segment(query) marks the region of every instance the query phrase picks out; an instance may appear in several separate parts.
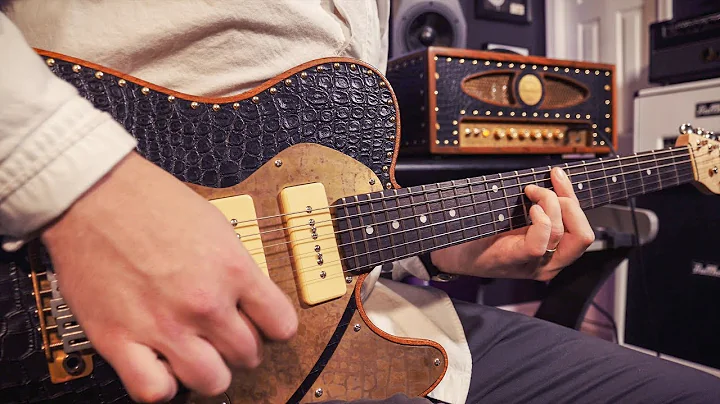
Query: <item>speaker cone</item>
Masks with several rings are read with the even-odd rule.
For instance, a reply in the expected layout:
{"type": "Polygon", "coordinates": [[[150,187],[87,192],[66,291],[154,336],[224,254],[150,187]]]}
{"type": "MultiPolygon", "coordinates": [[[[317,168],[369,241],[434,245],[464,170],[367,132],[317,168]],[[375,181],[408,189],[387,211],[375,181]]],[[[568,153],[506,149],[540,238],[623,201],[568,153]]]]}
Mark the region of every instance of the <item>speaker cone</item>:
{"type": "Polygon", "coordinates": [[[405,35],[407,51],[412,51],[432,46],[441,46],[452,47],[455,42],[455,33],[451,22],[443,15],[436,12],[423,12],[414,18],[407,26],[408,27],[405,35]]]}

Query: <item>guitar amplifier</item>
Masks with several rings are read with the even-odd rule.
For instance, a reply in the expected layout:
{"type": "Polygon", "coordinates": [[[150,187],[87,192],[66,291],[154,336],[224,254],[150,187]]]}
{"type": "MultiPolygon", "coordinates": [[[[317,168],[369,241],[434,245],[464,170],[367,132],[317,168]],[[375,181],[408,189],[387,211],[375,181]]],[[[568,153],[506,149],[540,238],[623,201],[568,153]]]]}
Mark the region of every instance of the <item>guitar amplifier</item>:
{"type": "Polygon", "coordinates": [[[614,65],[558,60],[494,52],[438,47],[429,48],[392,60],[388,63],[387,76],[398,98],[401,120],[401,155],[506,154],[538,154],[553,155],[583,153],[602,155],[611,152],[604,139],[616,142],[614,65]]]}
{"type": "Polygon", "coordinates": [[[650,47],[649,82],[663,84],[672,84],[720,77],[720,11],[710,14],[677,20],[655,23],[650,26],[650,47]]]}

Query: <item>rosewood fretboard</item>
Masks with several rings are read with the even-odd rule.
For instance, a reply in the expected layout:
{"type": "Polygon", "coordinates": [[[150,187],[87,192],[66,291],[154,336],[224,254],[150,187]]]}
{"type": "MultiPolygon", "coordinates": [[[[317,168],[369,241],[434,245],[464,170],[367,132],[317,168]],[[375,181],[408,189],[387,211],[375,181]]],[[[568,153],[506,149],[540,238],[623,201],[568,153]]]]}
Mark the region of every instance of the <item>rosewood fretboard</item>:
{"type": "MultiPolygon", "coordinates": [[[[511,230],[529,225],[528,209],[532,204],[522,192],[527,185],[534,184],[551,189],[550,172],[551,166],[385,191],[345,198],[334,203],[336,224],[346,268],[350,270],[367,271],[380,264],[511,230]]],[[[690,182],[695,178],[688,148],[670,148],[627,156],[576,162],[561,165],[573,184],[573,188],[582,208],[589,209],[648,193],[690,182]]]]}

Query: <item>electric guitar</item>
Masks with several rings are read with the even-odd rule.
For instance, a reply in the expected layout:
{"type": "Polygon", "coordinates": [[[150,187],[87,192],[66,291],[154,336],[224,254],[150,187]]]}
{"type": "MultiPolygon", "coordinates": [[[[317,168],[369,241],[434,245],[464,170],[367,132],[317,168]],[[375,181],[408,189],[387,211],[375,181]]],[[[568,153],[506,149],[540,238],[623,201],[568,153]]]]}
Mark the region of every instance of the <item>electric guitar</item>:
{"type": "MultiPolygon", "coordinates": [[[[412,396],[428,394],[445,375],[449,357],[441,345],[433,341],[401,338],[384,333],[367,318],[358,294],[367,273],[378,265],[528,225],[529,202],[523,195],[524,186],[534,184],[550,188],[549,166],[401,189],[393,176],[399,149],[400,117],[392,87],[379,71],[360,61],[343,58],[320,59],[296,67],[237,97],[210,99],[178,93],[85,61],[38,50],[52,72],[72,84],[98,108],[109,113],[138,139],[138,151],[216,205],[260,267],[293,300],[301,323],[296,337],[289,342],[268,344],[261,367],[234,373],[231,387],[220,397],[203,398],[186,391],[175,397],[178,402],[279,403],[386,397],[399,392],[412,396]]],[[[50,259],[40,243],[34,241],[17,253],[0,256],[0,403],[52,400],[100,403],[130,401],[114,371],[93,349],[60,293],[50,259]]],[[[719,193],[720,142],[685,125],[676,147],[611,158],[563,164],[584,210],[682,184],[694,183],[706,192],[719,193]]]]}

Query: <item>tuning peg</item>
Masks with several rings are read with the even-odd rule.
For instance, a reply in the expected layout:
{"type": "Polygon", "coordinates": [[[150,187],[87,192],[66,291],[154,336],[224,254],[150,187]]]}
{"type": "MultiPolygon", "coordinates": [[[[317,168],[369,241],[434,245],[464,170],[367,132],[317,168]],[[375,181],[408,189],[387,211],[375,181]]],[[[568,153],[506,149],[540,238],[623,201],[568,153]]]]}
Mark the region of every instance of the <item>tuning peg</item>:
{"type": "Polygon", "coordinates": [[[680,134],[693,134],[694,132],[694,130],[691,124],[687,123],[683,124],[679,127],[680,134]]]}

